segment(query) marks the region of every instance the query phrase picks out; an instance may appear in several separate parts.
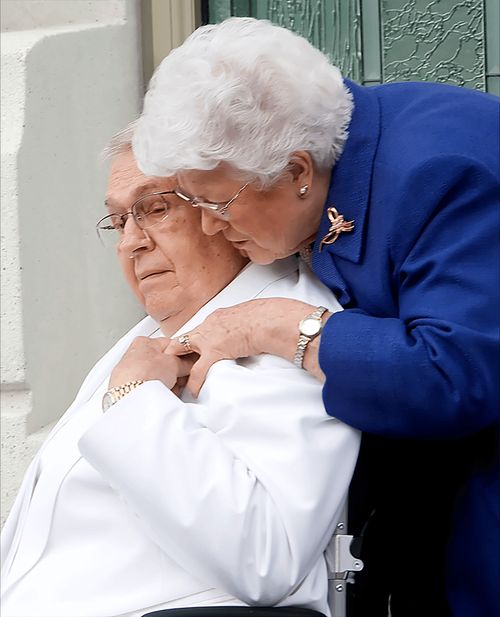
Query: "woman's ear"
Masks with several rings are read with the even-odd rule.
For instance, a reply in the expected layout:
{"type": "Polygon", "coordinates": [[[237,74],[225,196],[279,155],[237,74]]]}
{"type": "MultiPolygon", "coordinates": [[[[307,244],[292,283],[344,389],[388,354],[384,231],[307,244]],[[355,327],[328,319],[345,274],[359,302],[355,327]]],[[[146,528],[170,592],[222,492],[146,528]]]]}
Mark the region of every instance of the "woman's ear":
{"type": "Polygon", "coordinates": [[[297,193],[302,196],[311,188],[314,174],[314,164],[310,153],[306,151],[296,151],[291,156],[288,168],[291,175],[293,183],[296,185],[297,193]],[[308,188],[304,191],[304,187],[308,188]]]}

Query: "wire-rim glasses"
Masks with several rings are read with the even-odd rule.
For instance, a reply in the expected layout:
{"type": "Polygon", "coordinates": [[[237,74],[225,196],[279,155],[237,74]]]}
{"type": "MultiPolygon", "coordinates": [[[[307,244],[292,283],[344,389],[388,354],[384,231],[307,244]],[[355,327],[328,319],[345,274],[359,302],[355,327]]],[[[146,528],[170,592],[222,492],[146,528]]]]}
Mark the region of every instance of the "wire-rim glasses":
{"type": "Polygon", "coordinates": [[[201,208],[208,211],[217,218],[224,220],[228,220],[230,217],[229,208],[242,192],[246,188],[249,186],[250,182],[245,183],[230,200],[224,203],[215,203],[202,200],[196,197],[192,197],[183,192],[180,188],[175,188],[175,194],[181,199],[189,203],[194,207],[201,208]]]}
{"type": "Polygon", "coordinates": [[[167,195],[176,195],[175,190],[156,192],[145,195],[132,204],[130,211],[123,213],[114,213],[107,215],[98,221],[96,225],[97,234],[101,242],[105,246],[116,245],[123,235],[128,217],[132,216],[136,224],[140,229],[144,230],[154,226],[164,221],[168,217],[169,211],[173,204],[168,201],[167,195]]]}

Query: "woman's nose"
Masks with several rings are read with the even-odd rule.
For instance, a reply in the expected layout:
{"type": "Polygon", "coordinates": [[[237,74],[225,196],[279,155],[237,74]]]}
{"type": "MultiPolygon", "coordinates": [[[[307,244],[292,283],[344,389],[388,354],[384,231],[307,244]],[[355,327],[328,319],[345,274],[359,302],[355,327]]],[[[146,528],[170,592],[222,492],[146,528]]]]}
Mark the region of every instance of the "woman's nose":
{"type": "Polygon", "coordinates": [[[203,232],[207,235],[211,236],[216,234],[220,231],[228,227],[228,223],[221,219],[217,218],[210,213],[202,209],[201,218],[201,223],[203,232]]]}

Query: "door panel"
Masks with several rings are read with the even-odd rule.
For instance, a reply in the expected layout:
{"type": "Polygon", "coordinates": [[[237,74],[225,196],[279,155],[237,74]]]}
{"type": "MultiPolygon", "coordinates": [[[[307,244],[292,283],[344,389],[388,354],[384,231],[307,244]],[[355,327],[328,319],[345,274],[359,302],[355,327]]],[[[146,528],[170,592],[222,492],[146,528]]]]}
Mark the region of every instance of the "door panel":
{"type": "Polygon", "coordinates": [[[358,82],[366,85],[394,81],[426,81],[443,82],[488,91],[500,95],[499,67],[500,61],[498,24],[500,19],[499,0],[324,0],[320,2],[316,0],[208,0],[208,21],[215,23],[231,16],[251,16],[284,26],[304,36],[330,57],[345,75],[358,82]]]}

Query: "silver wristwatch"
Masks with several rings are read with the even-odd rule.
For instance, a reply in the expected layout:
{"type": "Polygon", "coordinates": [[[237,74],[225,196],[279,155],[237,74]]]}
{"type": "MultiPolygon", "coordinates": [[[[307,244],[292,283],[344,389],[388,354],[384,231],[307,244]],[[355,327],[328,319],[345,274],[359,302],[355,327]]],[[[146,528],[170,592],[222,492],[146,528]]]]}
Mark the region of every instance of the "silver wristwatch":
{"type": "Polygon", "coordinates": [[[303,368],[303,362],[305,353],[309,342],[319,335],[323,327],[322,320],[322,316],[328,309],[320,305],[315,311],[304,318],[299,324],[299,333],[300,333],[294,358],[294,364],[299,368],[303,368]]]}
{"type": "Polygon", "coordinates": [[[133,390],[140,385],[145,382],[142,380],[134,380],[125,383],[119,386],[116,386],[108,390],[104,395],[102,401],[102,409],[104,413],[113,405],[120,400],[127,394],[133,390]]]}

